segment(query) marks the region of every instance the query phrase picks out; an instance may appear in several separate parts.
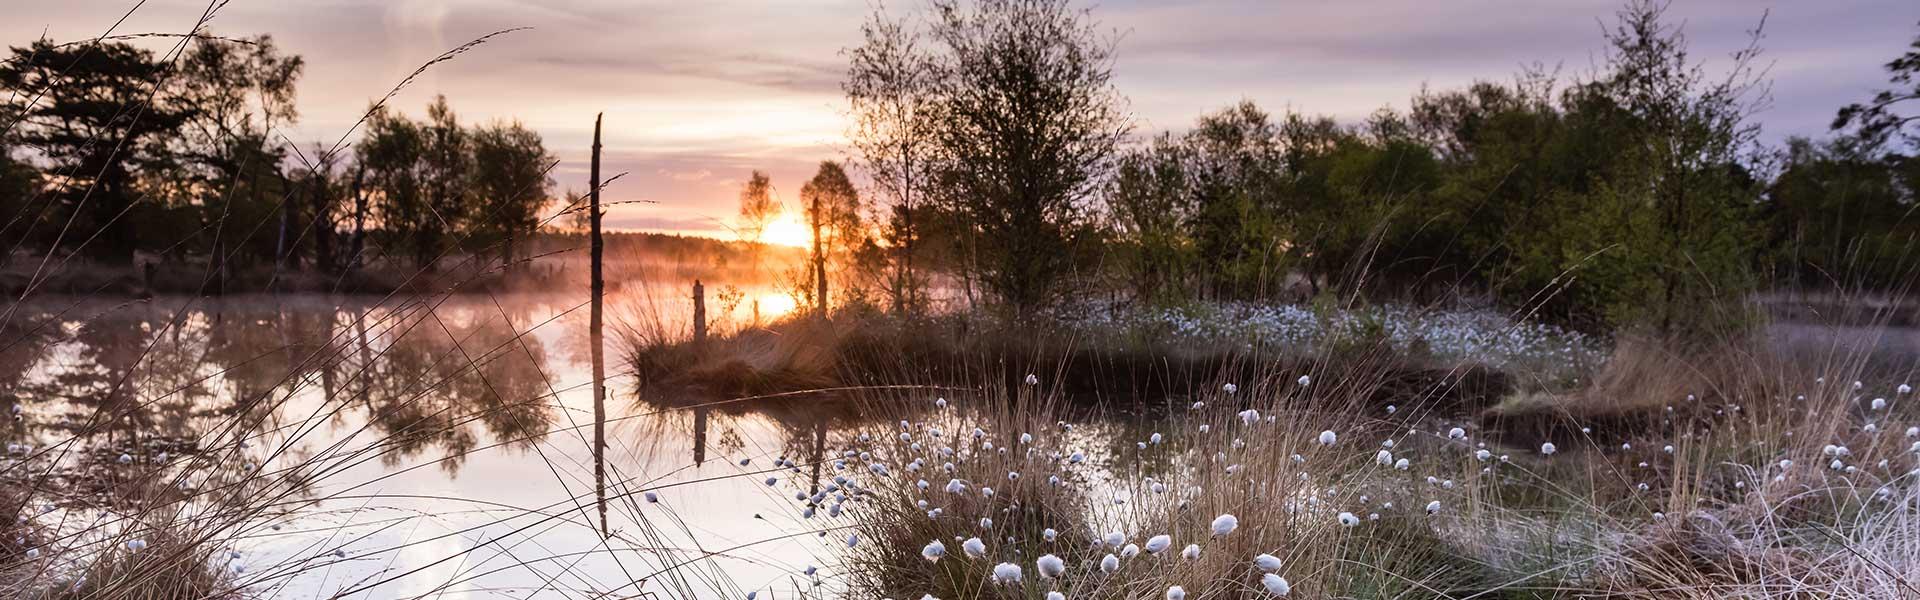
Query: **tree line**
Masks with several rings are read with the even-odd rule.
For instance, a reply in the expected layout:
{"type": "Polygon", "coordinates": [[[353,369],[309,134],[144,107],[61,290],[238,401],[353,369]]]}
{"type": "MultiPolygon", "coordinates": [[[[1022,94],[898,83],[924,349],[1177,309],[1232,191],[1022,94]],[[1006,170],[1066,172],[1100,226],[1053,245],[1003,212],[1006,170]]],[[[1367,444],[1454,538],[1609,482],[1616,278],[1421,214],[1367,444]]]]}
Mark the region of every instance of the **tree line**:
{"type": "Polygon", "coordinates": [[[160,55],[122,40],[61,44],[44,39],[16,48],[0,67],[0,170],[0,242],[9,251],[58,250],[125,265],[142,254],[161,260],[205,260],[219,271],[267,265],[335,273],[386,259],[429,269],[450,253],[498,257],[511,263],[553,196],[548,172],[556,162],[537,133],[514,121],[462,124],[444,97],[436,98],[418,120],[377,102],[367,111],[359,141],[351,146],[321,142],[302,150],[282,133],[299,118],[295,99],[305,60],[281,51],[270,36],[227,38],[204,35],[187,38],[160,55]]]}
{"type": "MultiPolygon", "coordinates": [[[[1793,139],[1782,149],[1764,145],[1755,115],[1771,99],[1755,28],[1751,43],[1720,65],[1693,59],[1683,32],[1663,17],[1664,3],[1631,0],[1604,33],[1605,59],[1592,73],[1570,76],[1535,67],[1506,80],[1416,93],[1405,110],[1381,109],[1357,124],[1307,114],[1274,114],[1247,100],[1203,115],[1187,131],[1138,136],[1111,81],[1115,37],[1066,0],[931,0],[922,11],[899,16],[877,10],[847,54],[852,158],[870,183],[863,210],[866,253],[847,270],[885,273],[867,284],[895,310],[912,311],[934,273],[952,275],[968,299],[1024,316],[1093,291],[1121,289],[1134,301],[1163,303],[1207,299],[1263,299],[1338,294],[1344,297],[1484,297],[1552,320],[1600,328],[1642,323],[1667,331],[1718,325],[1710,310],[1766,285],[1902,287],[1913,272],[1915,185],[1920,183],[1916,119],[1899,111],[1920,89],[1893,89],[1840,111],[1829,140],[1793,139]]],[[[1886,65],[1895,86],[1913,86],[1920,67],[1920,39],[1912,52],[1886,65]]]]}

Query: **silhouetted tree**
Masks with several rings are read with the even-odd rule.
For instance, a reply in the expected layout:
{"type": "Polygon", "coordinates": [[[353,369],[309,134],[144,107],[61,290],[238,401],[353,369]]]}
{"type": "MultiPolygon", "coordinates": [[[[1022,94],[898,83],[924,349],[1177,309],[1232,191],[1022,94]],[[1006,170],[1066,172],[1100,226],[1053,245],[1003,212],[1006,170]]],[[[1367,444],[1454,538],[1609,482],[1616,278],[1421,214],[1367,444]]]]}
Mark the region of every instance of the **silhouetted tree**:
{"type": "Polygon", "coordinates": [[[50,243],[85,249],[96,256],[131,262],[138,232],[128,214],[141,196],[135,179],[142,168],[171,159],[167,144],[184,123],[194,116],[193,109],[166,92],[167,66],[157,61],[151,52],[118,42],[60,46],[42,38],[25,47],[13,47],[11,59],[0,63],[0,87],[6,90],[7,113],[13,120],[14,142],[34,148],[46,166],[49,197],[55,202],[48,219],[27,225],[50,243]]]}
{"type": "Polygon", "coordinates": [[[877,10],[862,27],[863,45],[845,51],[849,58],[848,79],[842,86],[849,99],[853,124],[847,136],[879,194],[876,200],[880,231],[891,250],[887,290],[896,314],[918,309],[921,283],[914,273],[920,237],[915,218],[926,201],[934,160],[939,108],[935,78],[938,73],[918,30],[877,10]]]}
{"type": "Polygon", "coordinates": [[[807,224],[811,231],[812,242],[809,259],[813,280],[813,291],[810,299],[823,316],[830,307],[829,284],[829,269],[831,264],[837,262],[844,264],[853,247],[864,240],[859,214],[859,195],[839,162],[823,161],[814,176],[801,187],[800,196],[807,224]]]}
{"type": "Polygon", "coordinates": [[[1102,34],[1084,11],[1071,8],[1065,0],[983,0],[964,4],[956,0],[935,0],[933,36],[941,45],[936,61],[940,124],[937,135],[941,154],[939,177],[943,198],[974,232],[981,280],[1017,315],[1026,316],[1055,299],[1072,268],[1076,237],[1088,223],[1089,193],[1108,170],[1117,147],[1132,126],[1111,83],[1112,38],[1102,34]]]}
{"type": "Polygon", "coordinates": [[[757,243],[762,241],[766,229],[772,221],[778,217],[781,209],[778,203],[773,197],[773,189],[769,177],[763,172],[755,170],[743,186],[739,196],[739,217],[736,223],[736,234],[744,241],[757,243]]]}
{"type": "Polygon", "coordinates": [[[471,195],[478,203],[473,226],[479,248],[498,246],[504,264],[515,264],[517,242],[534,232],[539,225],[540,210],[550,202],[552,181],[547,175],[548,169],[556,160],[546,149],[540,135],[516,122],[490,124],[474,130],[471,135],[471,195]]]}
{"type": "Polygon", "coordinates": [[[1894,87],[1877,91],[1869,102],[1850,104],[1840,109],[1831,125],[1834,130],[1851,130],[1851,135],[1876,148],[1893,138],[1902,138],[1909,147],[1920,146],[1920,128],[1912,126],[1920,120],[1920,114],[1901,114],[1899,108],[1920,101],[1920,35],[1910,43],[1907,52],[1884,65],[1889,74],[1889,81],[1894,87]]]}

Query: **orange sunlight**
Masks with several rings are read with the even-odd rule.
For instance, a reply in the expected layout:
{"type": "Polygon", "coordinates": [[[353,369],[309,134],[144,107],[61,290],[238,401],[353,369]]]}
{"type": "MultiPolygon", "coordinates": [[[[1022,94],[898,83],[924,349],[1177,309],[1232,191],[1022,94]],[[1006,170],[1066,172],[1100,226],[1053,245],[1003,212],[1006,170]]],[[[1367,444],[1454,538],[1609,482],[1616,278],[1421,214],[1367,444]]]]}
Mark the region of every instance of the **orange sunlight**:
{"type": "Polygon", "coordinates": [[[780,217],[769,223],[760,240],[766,243],[805,248],[811,246],[811,232],[807,225],[802,221],[796,211],[783,211],[780,217]]]}

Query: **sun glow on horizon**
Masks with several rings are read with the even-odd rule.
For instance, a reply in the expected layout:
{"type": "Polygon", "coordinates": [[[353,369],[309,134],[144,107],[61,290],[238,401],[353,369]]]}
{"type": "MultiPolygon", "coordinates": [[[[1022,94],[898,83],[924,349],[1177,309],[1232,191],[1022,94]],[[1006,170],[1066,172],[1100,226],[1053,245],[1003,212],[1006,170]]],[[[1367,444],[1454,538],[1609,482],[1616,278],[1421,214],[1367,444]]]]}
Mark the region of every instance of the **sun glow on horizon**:
{"type": "Polygon", "coordinates": [[[796,211],[784,211],[781,215],[767,225],[761,236],[760,241],[764,243],[804,248],[810,247],[812,238],[811,230],[799,217],[796,211]]]}

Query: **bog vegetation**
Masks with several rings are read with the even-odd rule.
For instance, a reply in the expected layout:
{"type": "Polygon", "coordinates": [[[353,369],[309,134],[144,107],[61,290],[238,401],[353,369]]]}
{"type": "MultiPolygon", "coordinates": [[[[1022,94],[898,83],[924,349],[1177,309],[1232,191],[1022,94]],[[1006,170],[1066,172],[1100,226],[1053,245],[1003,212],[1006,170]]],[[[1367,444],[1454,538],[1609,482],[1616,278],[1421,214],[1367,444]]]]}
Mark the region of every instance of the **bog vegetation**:
{"type": "MultiPolygon", "coordinates": [[[[631,419],[691,414],[699,468],[714,411],[753,410],[808,424],[793,443],[713,477],[667,483],[659,473],[617,478],[610,493],[538,507],[487,506],[524,536],[521,520],[591,531],[599,545],[578,555],[512,553],[513,566],[535,570],[593,555],[630,556],[648,568],[566,585],[543,580],[535,595],[928,598],[1884,598],[1920,595],[1920,423],[1913,404],[1920,363],[1860,341],[1790,348],[1769,336],[1768,294],[1811,290],[1833,300],[1812,310],[1870,330],[1910,325],[1920,144],[1920,41],[1886,65],[1890,89],[1837,110],[1829,136],[1765,145],[1757,118],[1771,95],[1757,14],[1752,44],[1722,60],[1700,60],[1659,2],[1628,1],[1595,41],[1604,59],[1586,73],[1539,67],[1453,89],[1426,89],[1357,123],[1230,102],[1179,131],[1140,131],[1114,78],[1123,40],[1068,0],[930,0],[903,13],[876,8],[846,48],[847,156],[824,160],[787,207],[767,174],[746,176],[730,241],[615,233],[615,282],[669,274],[670,285],[615,311],[612,344],[631,419]],[[744,547],[677,549],[669,540],[705,530],[679,487],[745,477],[786,502],[784,528],[744,547]],[[799,309],[768,317],[736,287],[714,287],[722,318],[693,321],[657,306],[686,297],[683,280],[774,279],[799,309]],[[748,546],[797,539],[815,546],[776,582],[744,579],[713,565],[748,546]],[[769,223],[790,209],[807,225],[808,245],[795,251],[763,244],[769,223]]],[[[578,436],[566,395],[586,383],[554,381],[531,323],[500,332],[434,312],[448,297],[510,290],[585,290],[580,270],[550,269],[585,245],[587,190],[555,190],[556,159],[539,133],[513,121],[464,122],[444,96],[414,114],[382,97],[338,140],[288,141],[304,61],[265,35],[233,39],[201,29],[187,34],[23,43],[0,66],[0,280],[12,298],[0,321],[1,393],[12,418],[0,489],[0,595],[43,598],[267,597],[333,568],[427,552],[432,558],[303,595],[401,594],[389,584],[457,560],[456,575],[418,595],[469,590],[468,550],[415,541],[374,552],[328,536],[263,565],[237,549],[328,501],[378,506],[386,478],[500,449],[535,449],[541,466],[563,482],[589,468],[539,451],[578,436]],[[247,353],[220,332],[246,330],[190,308],[121,332],[33,304],[50,295],[382,292],[373,309],[330,305],[317,334],[281,314],[272,351],[247,353]],[[218,410],[187,403],[213,378],[235,383],[218,410]],[[360,410],[368,423],[343,441],[308,438],[360,410]],[[205,355],[178,354],[180,329],[210,332],[205,355]],[[399,341],[416,326],[445,335],[424,348],[399,341]],[[394,471],[363,482],[337,479],[376,462],[394,471]],[[203,362],[166,381],[155,362],[203,362]],[[88,366],[35,372],[48,355],[88,366]],[[427,447],[446,456],[408,466],[427,447]]],[[[462,60],[495,33],[426,63],[462,60]]]]}

